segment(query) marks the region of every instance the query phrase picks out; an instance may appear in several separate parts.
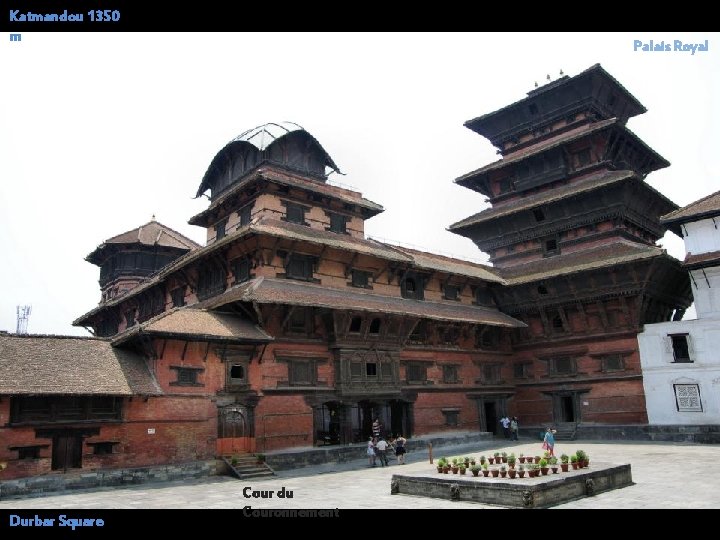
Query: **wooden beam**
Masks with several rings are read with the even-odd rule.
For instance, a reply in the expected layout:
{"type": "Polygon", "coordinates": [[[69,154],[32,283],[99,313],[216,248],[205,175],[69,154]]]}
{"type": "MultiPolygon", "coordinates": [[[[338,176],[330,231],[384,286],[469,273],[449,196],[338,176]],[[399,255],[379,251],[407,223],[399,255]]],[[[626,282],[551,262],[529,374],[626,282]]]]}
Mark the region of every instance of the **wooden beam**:
{"type": "Polygon", "coordinates": [[[599,300],[595,302],[598,310],[603,328],[606,329],[609,327],[609,322],[606,309],[604,304],[605,303],[599,300]]]}
{"type": "Polygon", "coordinates": [[[355,252],[349,263],[345,265],[345,270],[344,277],[347,279],[360,253],[356,252],[355,252]]]}
{"type": "Polygon", "coordinates": [[[189,341],[185,340],[183,350],[181,356],[181,360],[184,360],[187,349],[189,342],[189,341]]]}

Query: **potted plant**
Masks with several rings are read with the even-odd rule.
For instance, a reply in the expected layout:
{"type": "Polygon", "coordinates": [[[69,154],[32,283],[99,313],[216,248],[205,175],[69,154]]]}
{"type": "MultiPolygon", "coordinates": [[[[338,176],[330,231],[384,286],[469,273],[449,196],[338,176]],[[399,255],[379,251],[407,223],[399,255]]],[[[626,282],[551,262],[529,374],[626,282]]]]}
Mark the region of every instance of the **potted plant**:
{"type": "Polygon", "coordinates": [[[584,450],[577,450],[575,454],[577,456],[578,460],[578,464],[579,468],[583,468],[587,465],[585,463],[587,456],[587,455],[584,450]]]}
{"type": "Polygon", "coordinates": [[[562,454],[560,458],[561,462],[561,470],[564,472],[568,472],[568,468],[569,456],[565,454],[562,454]]]}
{"type": "Polygon", "coordinates": [[[524,478],[525,474],[525,465],[520,463],[518,471],[518,475],[520,478],[524,478]]]}
{"type": "Polygon", "coordinates": [[[489,473],[488,466],[488,462],[484,462],[482,465],[482,472],[484,477],[488,477],[489,473]]]}
{"type": "Polygon", "coordinates": [[[543,475],[547,475],[549,470],[548,466],[548,462],[546,458],[542,458],[539,463],[539,467],[542,474],[543,475]]]}
{"type": "Polygon", "coordinates": [[[510,469],[514,469],[516,462],[516,458],[514,453],[512,453],[508,456],[507,461],[510,468],[510,469]]]}
{"type": "Polygon", "coordinates": [[[260,453],[256,454],[255,455],[256,459],[258,464],[262,464],[265,463],[266,456],[264,454],[260,453]]]}
{"type": "Polygon", "coordinates": [[[498,477],[500,470],[496,468],[494,468],[490,471],[493,477],[498,477]]]}
{"type": "Polygon", "coordinates": [[[469,468],[470,464],[470,457],[466,456],[463,460],[466,468],[469,468]]]}
{"type": "Polygon", "coordinates": [[[578,458],[576,454],[574,454],[570,456],[570,462],[574,471],[578,469],[578,458]]]}
{"type": "Polygon", "coordinates": [[[477,465],[472,465],[470,469],[473,475],[473,476],[478,477],[481,467],[477,465]]]}
{"type": "Polygon", "coordinates": [[[554,475],[558,473],[558,459],[554,456],[550,458],[549,463],[551,469],[554,475]]]}
{"type": "Polygon", "coordinates": [[[539,476],[540,471],[539,469],[539,465],[534,463],[528,465],[529,469],[529,477],[535,477],[539,476]]]}
{"type": "Polygon", "coordinates": [[[523,453],[520,453],[519,456],[519,460],[521,464],[524,463],[525,463],[525,458],[523,453]]]}
{"type": "Polygon", "coordinates": [[[463,463],[459,465],[459,474],[464,475],[466,472],[467,468],[464,463],[463,463]]]}
{"type": "Polygon", "coordinates": [[[470,465],[472,466],[476,465],[476,459],[473,455],[470,459],[470,465]]]}
{"type": "Polygon", "coordinates": [[[508,476],[512,479],[514,479],[515,478],[517,473],[516,469],[511,467],[511,468],[508,469],[508,476]]]}
{"type": "Polygon", "coordinates": [[[453,474],[457,474],[459,470],[458,461],[458,459],[457,458],[453,458],[452,461],[452,470],[453,474]]]}
{"type": "Polygon", "coordinates": [[[540,462],[541,457],[539,456],[534,456],[534,463],[537,464],[540,462]]]}
{"type": "Polygon", "coordinates": [[[239,461],[239,460],[238,456],[232,456],[231,461],[230,461],[232,466],[235,467],[238,465],[239,461]]]}
{"type": "Polygon", "coordinates": [[[484,455],[480,457],[480,465],[487,463],[487,459],[484,455]]]}
{"type": "Polygon", "coordinates": [[[440,458],[437,462],[437,469],[438,473],[442,473],[443,471],[443,469],[446,463],[445,460],[445,458],[440,458]]]}

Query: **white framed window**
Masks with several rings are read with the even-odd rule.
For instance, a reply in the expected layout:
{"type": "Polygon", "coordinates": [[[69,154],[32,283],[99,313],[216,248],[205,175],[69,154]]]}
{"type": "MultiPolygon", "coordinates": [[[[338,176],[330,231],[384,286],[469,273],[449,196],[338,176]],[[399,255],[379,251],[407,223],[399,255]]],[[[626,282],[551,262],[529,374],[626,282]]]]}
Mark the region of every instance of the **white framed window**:
{"type": "Polygon", "coordinates": [[[674,388],[676,400],[677,412],[703,412],[701,399],[698,384],[673,384],[674,388]]]}

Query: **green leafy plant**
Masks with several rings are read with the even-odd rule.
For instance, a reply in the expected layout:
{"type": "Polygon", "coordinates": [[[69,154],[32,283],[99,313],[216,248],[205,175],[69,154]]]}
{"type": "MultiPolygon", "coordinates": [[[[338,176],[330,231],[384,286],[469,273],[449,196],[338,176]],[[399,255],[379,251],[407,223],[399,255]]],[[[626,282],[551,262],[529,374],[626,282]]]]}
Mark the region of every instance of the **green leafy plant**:
{"type": "Polygon", "coordinates": [[[266,459],[266,458],[265,454],[260,453],[256,453],[255,456],[259,464],[260,463],[264,463],[266,459]]]}
{"type": "Polygon", "coordinates": [[[562,454],[560,457],[561,463],[568,463],[569,460],[569,456],[565,454],[562,454]]]}
{"type": "Polygon", "coordinates": [[[547,468],[548,464],[548,463],[547,459],[543,458],[542,458],[539,463],[540,468],[547,468]]]}

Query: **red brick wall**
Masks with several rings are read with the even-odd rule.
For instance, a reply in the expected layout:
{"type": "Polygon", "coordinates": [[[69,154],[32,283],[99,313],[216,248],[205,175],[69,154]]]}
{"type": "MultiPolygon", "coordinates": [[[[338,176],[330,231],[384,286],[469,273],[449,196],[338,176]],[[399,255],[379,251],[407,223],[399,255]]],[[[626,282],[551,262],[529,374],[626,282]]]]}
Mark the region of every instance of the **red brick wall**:
{"type": "MultiPolygon", "coordinates": [[[[205,397],[165,396],[145,399],[140,397],[123,400],[123,423],[109,423],[85,424],[81,427],[98,427],[101,433],[83,440],[82,469],[133,467],[207,459],[215,456],[215,442],[217,430],[217,416],[214,405],[205,397]],[[119,441],[111,455],[95,456],[93,447],[88,442],[119,441]],[[154,429],[154,434],[149,434],[147,429],[154,429]]],[[[0,480],[47,473],[51,471],[52,439],[35,437],[36,426],[28,427],[0,427],[0,462],[7,462],[7,469],[0,473],[0,480]],[[9,446],[46,445],[50,446],[40,450],[40,460],[17,460],[18,452],[8,450],[9,446]]],[[[3,397],[0,407],[0,425],[5,426],[8,418],[9,398],[3,397]]],[[[67,427],[80,427],[68,423],[67,427]]]]}

